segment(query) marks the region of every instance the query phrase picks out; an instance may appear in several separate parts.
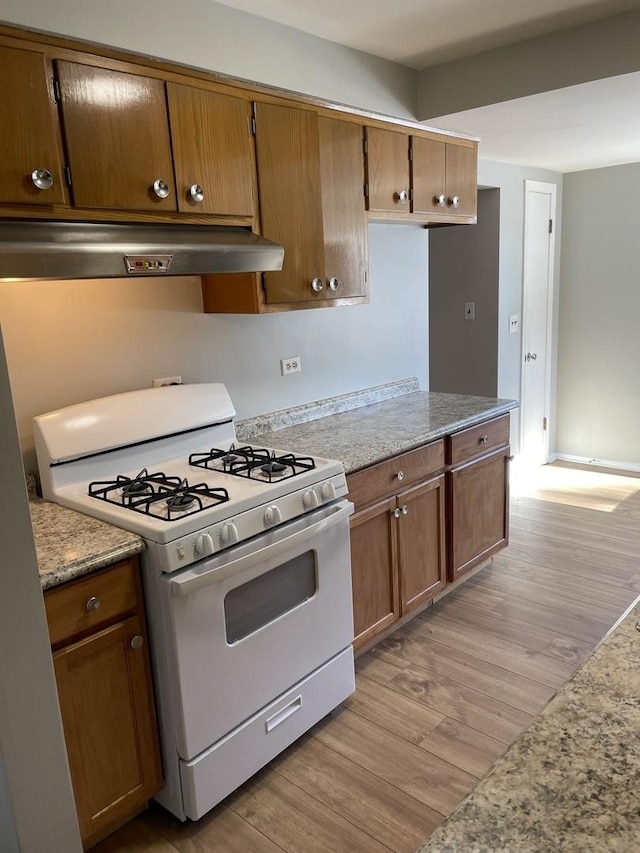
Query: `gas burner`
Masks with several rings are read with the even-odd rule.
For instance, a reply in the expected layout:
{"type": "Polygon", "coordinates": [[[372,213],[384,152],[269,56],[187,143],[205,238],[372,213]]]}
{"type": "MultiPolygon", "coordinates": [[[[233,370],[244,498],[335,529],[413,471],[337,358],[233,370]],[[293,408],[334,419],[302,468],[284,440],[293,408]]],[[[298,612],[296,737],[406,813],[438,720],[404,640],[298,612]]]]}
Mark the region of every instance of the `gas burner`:
{"type": "Polygon", "coordinates": [[[310,457],[297,456],[290,454],[278,454],[265,448],[258,448],[247,445],[237,448],[232,444],[228,450],[213,448],[207,453],[194,453],[189,456],[189,464],[207,469],[214,470],[240,477],[269,482],[274,482],[292,477],[315,468],[315,461],[310,457]]]}
{"type": "Polygon", "coordinates": [[[210,487],[203,483],[190,485],[186,479],[166,475],[161,472],[149,474],[145,468],[135,477],[127,477],[119,474],[114,480],[91,482],[88,491],[89,496],[147,515],[167,521],[171,521],[206,509],[212,506],[229,501],[229,495],[226,489],[210,487]]]}

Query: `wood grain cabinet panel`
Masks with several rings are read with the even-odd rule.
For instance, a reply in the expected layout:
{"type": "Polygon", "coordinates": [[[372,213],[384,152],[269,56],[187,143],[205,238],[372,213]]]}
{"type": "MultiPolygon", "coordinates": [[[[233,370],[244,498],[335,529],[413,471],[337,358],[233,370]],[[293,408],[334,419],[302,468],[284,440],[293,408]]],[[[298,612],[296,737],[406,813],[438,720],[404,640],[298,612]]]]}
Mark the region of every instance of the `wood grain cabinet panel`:
{"type": "Polygon", "coordinates": [[[59,147],[59,131],[57,113],[48,69],[43,53],[0,46],[0,112],[3,128],[0,134],[0,202],[44,205],[59,204],[66,202],[62,173],[62,159],[59,147]],[[36,170],[49,173],[52,185],[39,190],[31,175],[36,170]]]}
{"type": "Polygon", "coordinates": [[[366,159],[367,211],[398,213],[410,213],[409,136],[405,133],[373,127],[366,127],[367,154],[366,159]]]}
{"type": "Polygon", "coordinates": [[[352,583],[354,616],[354,645],[356,649],[364,645],[396,621],[400,614],[397,567],[397,527],[394,512],[396,505],[395,498],[390,498],[352,515],[351,528],[352,583]]]}
{"type": "Polygon", "coordinates": [[[136,210],[175,211],[177,207],[164,82],[158,79],[65,61],[55,61],[61,93],[61,108],[65,140],[71,175],[71,191],[74,204],[79,207],[136,210]],[[163,199],[152,189],[156,181],[162,181],[169,193],[163,199]]]}
{"type": "Polygon", "coordinates": [[[445,518],[444,474],[432,480],[398,495],[397,502],[401,513],[398,519],[400,594],[401,598],[401,614],[406,615],[430,600],[443,589],[446,583],[445,518]]]}
{"type": "Polygon", "coordinates": [[[446,143],[446,191],[448,210],[448,214],[476,218],[477,212],[477,153],[476,149],[453,143],[446,143]],[[454,197],[458,198],[459,204],[457,208],[450,206],[454,197]]]}
{"type": "Polygon", "coordinates": [[[167,92],[177,191],[178,209],[182,212],[194,212],[245,217],[255,217],[256,198],[254,154],[250,129],[251,104],[245,100],[192,87],[168,82],[167,92]],[[196,191],[191,192],[191,187],[200,187],[204,197],[199,202],[196,191]]]}
{"type": "Polygon", "coordinates": [[[132,818],[162,786],[159,747],[137,562],[134,558],[110,568],[54,588],[45,593],[45,605],[54,652],[53,656],[60,706],[77,811],[84,847],[88,848],[132,818]],[[102,597],[100,605],[89,612],[84,605],[98,591],[102,597]],[[93,622],[84,621],[83,609],[93,622]]]}
{"type": "Polygon", "coordinates": [[[467,147],[456,143],[440,141],[422,137],[411,136],[412,212],[417,215],[426,216],[435,220],[439,217],[456,217],[475,218],[477,214],[477,153],[475,147],[467,147]]]}

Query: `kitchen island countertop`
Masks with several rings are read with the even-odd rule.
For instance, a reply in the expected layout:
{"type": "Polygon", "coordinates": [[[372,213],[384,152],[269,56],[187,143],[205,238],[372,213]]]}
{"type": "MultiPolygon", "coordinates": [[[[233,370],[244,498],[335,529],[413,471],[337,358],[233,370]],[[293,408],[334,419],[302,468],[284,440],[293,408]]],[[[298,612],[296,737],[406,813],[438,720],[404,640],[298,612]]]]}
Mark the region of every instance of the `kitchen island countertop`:
{"type": "MultiPolygon", "coordinates": [[[[473,396],[419,391],[416,384],[399,383],[401,395],[375,401],[374,389],[322,402],[237,423],[239,439],[272,446],[284,451],[340,460],[349,473],[505,413],[518,406],[517,401],[473,396]],[[351,399],[355,405],[347,409],[351,399]]],[[[396,383],[379,387],[387,389],[396,383]]]]}
{"type": "Polygon", "coordinates": [[[586,853],[591,850],[600,853],[633,853],[640,849],[640,798],[637,787],[640,780],[640,666],[640,597],[587,661],[560,690],[526,732],[521,735],[472,792],[424,844],[417,853],[586,853]]]}
{"type": "Polygon", "coordinates": [[[46,500],[32,497],[29,503],[41,585],[44,590],[93,571],[113,564],[143,550],[144,542],[139,536],[46,500]]]}

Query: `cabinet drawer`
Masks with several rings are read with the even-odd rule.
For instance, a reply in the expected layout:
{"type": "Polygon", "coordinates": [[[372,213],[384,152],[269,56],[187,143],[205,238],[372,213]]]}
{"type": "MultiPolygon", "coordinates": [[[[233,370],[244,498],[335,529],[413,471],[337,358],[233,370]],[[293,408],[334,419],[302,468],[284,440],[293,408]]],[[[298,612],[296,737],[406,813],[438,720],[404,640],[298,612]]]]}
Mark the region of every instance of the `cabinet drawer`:
{"type": "Polygon", "coordinates": [[[509,444],[510,436],[510,415],[507,414],[466,429],[447,437],[446,460],[448,465],[457,465],[485,454],[495,449],[509,444]]]}
{"type": "Polygon", "coordinates": [[[347,481],[349,497],[358,509],[376,500],[392,494],[416,482],[421,482],[444,467],[444,440],[439,440],[396,456],[349,475],[347,481]]]}
{"type": "Polygon", "coordinates": [[[97,572],[46,592],[44,598],[51,643],[55,646],[73,637],[93,630],[125,614],[135,612],[137,605],[135,568],[136,560],[128,560],[103,571],[97,572]]]}

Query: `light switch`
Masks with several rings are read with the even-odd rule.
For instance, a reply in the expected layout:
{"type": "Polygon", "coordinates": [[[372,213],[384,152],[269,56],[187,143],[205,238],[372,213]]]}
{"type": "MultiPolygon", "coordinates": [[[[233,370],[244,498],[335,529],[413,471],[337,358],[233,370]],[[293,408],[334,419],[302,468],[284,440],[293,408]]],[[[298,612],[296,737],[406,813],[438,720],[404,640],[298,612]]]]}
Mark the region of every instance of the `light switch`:
{"type": "Polygon", "coordinates": [[[513,334],[518,332],[519,328],[519,316],[516,314],[510,314],[509,317],[509,333],[513,334]]]}
{"type": "Polygon", "coordinates": [[[465,320],[475,320],[475,302],[465,302],[465,312],[464,314],[465,320]]]}

